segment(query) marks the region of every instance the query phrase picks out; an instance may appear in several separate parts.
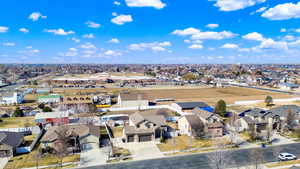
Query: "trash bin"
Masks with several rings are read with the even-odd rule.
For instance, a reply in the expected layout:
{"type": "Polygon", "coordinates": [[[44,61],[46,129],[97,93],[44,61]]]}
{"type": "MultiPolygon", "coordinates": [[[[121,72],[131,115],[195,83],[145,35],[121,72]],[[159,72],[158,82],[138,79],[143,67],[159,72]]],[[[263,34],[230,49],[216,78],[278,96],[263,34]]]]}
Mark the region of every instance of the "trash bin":
{"type": "Polygon", "coordinates": [[[262,143],[262,148],[266,148],[266,144],[264,143],[262,143]]]}

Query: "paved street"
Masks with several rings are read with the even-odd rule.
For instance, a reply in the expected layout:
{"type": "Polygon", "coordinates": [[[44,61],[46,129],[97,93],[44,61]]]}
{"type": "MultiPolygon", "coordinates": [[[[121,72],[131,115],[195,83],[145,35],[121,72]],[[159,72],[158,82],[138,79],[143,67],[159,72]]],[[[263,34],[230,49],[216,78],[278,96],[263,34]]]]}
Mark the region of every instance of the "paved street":
{"type": "MultiPolygon", "coordinates": [[[[210,161],[208,157],[209,152],[204,154],[199,154],[182,156],[172,157],[168,157],[157,159],[130,162],[113,164],[100,166],[90,167],[86,167],[86,169],[213,169],[210,165],[209,167],[210,161]]],[[[294,143],[296,144],[291,144],[264,148],[262,154],[264,162],[273,162],[277,160],[273,152],[281,151],[279,152],[289,152],[294,154],[298,156],[300,155],[300,143],[294,143]]],[[[241,166],[248,165],[252,164],[250,156],[253,151],[261,148],[251,149],[235,150],[231,151],[230,163],[231,163],[229,167],[241,166]]]]}

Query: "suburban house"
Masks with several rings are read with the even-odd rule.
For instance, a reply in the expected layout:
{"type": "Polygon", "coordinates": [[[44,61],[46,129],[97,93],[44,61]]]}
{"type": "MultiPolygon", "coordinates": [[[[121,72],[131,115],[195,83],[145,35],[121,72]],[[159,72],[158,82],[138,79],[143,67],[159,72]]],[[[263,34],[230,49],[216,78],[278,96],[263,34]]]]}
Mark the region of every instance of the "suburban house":
{"type": "Polygon", "coordinates": [[[270,118],[274,119],[273,125],[274,127],[272,128],[275,128],[279,130],[285,128],[283,127],[287,127],[291,128],[299,126],[300,120],[300,107],[296,105],[283,105],[281,106],[280,106],[273,108],[269,110],[270,114],[269,115],[270,118]],[[295,120],[293,126],[286,126],[286,120],[289,113],[294,113],[296,117],[294,120],[295,120]]]}
{"type": "Polygon", "coordinates": [[[0,100],[0,104],[19,104],[23,103],[24,99],[24,95],[22,93],[18,92],[15,92],[11,95],[7,96],[3,96],[1,102],[0,100]]]}
{"type": "Polygon", "coordinates": [[[46,131],[45,135],[41,138],[41,143],[43,147],[50,147],[56,150],[59,146],[60,138],[59,134],[64,134],[64,138],[67,138],[68,146],[69,151],[77,152],[82,150],[85,146],[87,144],[94,144],[99,146],[100,136],[100,127],[98,126],[84,125],[64,125],[62,126],[53,126],[46,131]]]}
{"type": "Polygon", "coordinates": [[[198,107],[197,107],[192,110],[192,113],[196,115],[202,120],[206,127],[208,132],[207,134],[212,137],[219,137],[223,136],[224,132],[224,126],[222,122],[222,119],[218,114],[201,109],[198,107]]]}
{"type": "Polygon", "coordinates": [[[38,98],[38,102],[41,103],[58,103],[62,101],[62,97],[61,95],[53,94],[51,95],[43,96],[39,96],[38,98]]]}
{"type": "Polygon", "coordinates": [[[10,157],[14,155],[16,152],[16,148],[20,146],[23,142],[24,141],[24,137],[22,133],[18,132],[11,132],[1,131],[0,134],[0,158],[6,157],[10,157]]]}
{"type": "Polygon", "coordinates": [[[124,93],[120,93],[118,97],[118,105],[121,107],[140,107],[147,106],[149,105],[149,101],[146,96],[147,95],[142,94],[138,94],[124,93]]]}
{"type": "Polygon", "coordinates": [[[211,137],[222,137],[224,133],[224,126],[222,122],[221,123],[221,119],[214,115],[214,113],[210,114],[211,113],[206,111],[200,110],[196,110],[195,108],[194,112],[197,112],[188,115],[182,116],[178,121],[178,127],[180,131],[181,134],[190,136],[195,137],[202,137],[206,136],[211,137]]]}
{"type": "Polygon", "coordinates": [[[209,105],[203,102],[175,102],[177,103],[172,103],[171,106],[177,110],[180,111],[190,111],[197,107],[203,110],[206,110],[212,112],[213,110],[209,105]]]}
{"type": "Polygon", "coordinates": [[[129,116],[129,125],[125,125],[123,132],[123,137],[126,143],[127,142],[138,142],[153,141],[157,138],[159,138],[164,135],[164,133],[167,129],[164,116],[160,115],[144,115],[138,112],[135,113],[129,116]]]}
{"type": "Polygon", "coordinates": [[[48,113],[42,112],[44,113],[37,113],[35,116],[35,121],[40,124],[50,124],[54,125],[63,124],[68,124],[69,122],[69,112],[46,112],[48,113]]]}
{"type": "Polygon", "coordinates": [[[283,90],[292,90],[300,87],[298,86],[300,85],[298,85],[291,83],[279,83],[278,87],[283,90]]]}
{"type": "Polygon", "coordinates": [[[205,125],[201,119],[196,115],[194,114],[189,114],[191,115],[186,115],[181,117],[178,121],[178,128],[180,132],[181,135],[185,135],[190,136],[195,138],[197,137],[201,137],[205,136],[206,131],[205,130],[205,125]]]}

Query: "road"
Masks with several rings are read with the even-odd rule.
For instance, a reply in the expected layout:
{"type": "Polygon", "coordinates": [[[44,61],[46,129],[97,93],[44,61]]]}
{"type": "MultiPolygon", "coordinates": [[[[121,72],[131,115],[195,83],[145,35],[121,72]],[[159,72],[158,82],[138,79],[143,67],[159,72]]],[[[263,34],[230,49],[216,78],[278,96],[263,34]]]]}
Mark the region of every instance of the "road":
{"type": "MultiPolygon", "coordinates": [[[[111,164],[99,166],[89,167],[84,167],[87,169],[214,169],[210,165],[209,155],[212,153],[204,153],[202,154],[198,154],[181,156],[171,157],[167,157],[159,159],[153,159],[149,160],[137,161],[122,163],[111,164]]],[[[269,162],[273,162],[277,160],[276,155],[272,152],[278,152],[278,150],[282,150],[279,152],[287,152],[295,154],[299,157],[300,153],[300,143],[296,143],[290,144],[285,145],[268,147],[263,149],[259,148],[262,152],[261,155],[263,159],[264,163],[269,162]]],[[[257,150],[258,148],[254,149],[248,149],[234,150],[230,151],[229,160],[231,164],[227,167],[232,167],[249,165],[254,164],[250,157],[253,155],[253,150],[257,150]]]]}

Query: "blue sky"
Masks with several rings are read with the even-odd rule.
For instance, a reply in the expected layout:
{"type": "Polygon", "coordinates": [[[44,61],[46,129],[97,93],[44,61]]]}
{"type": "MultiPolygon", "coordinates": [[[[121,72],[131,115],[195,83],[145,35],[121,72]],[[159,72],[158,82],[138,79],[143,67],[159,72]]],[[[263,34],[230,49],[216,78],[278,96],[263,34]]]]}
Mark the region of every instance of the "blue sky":
{"type": "Polygon", "coordinates": [[[2,0],[0,8],[0,63],[299,63],[300,51],[300,0],[294,0],[167,0],[28,0],[2,0]]]}

